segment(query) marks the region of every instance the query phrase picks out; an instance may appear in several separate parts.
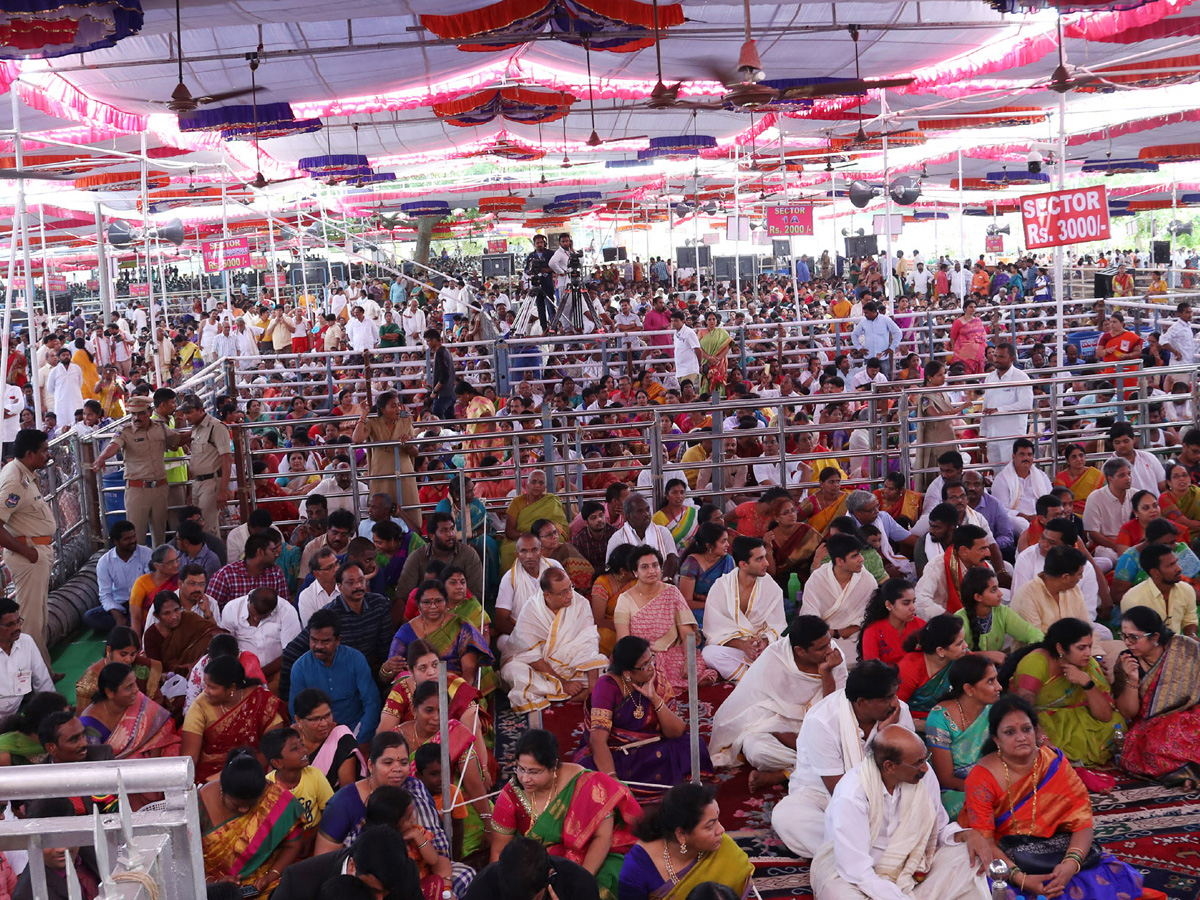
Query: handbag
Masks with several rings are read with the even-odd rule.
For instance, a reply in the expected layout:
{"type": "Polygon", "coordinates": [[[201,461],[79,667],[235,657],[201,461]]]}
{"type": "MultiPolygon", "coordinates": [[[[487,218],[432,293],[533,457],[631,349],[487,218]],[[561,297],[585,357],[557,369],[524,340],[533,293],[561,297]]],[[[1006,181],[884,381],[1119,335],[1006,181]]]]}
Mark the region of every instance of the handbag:
{"type": "MultiPolygon", "coordinates": [[[[1057,866],[1061,864],[1069,847],[1072,834],[1068,832],[1062,832],[1047,839],[1028,835],[1009,835],[1000,838],[998,843],[1001,850],[1022,872],[1031,875],[1044,875],[1052,873],[1057,866]]],[[[1095,868],[1101,861],[1101,851],[1097,842],[1093,841],[1081,865],[1081,870],[1095,868]]]]}

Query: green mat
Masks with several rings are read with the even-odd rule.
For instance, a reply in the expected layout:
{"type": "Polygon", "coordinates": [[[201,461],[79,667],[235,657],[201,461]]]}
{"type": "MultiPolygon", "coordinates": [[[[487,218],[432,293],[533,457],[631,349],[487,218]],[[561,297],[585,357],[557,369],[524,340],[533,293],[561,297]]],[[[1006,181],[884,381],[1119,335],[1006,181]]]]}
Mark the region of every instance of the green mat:
{"type": "Polygon", "coordinates": [[[55,688],[73,705],[75,701],[75,685],[86,669],[103,656],[105,640],[91,629],[83,629],[74,633],[65,641],[52,648],[51,657],[55,671],[66,673],[64,677],[55,688]]]}

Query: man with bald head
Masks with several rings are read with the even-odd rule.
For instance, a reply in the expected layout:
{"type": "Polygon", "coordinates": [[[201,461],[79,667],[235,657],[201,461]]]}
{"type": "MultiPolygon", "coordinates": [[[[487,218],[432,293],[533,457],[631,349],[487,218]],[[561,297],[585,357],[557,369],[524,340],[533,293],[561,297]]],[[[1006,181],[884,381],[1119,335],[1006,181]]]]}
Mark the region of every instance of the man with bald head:
{"type": "Polygon", "coordinates": [[[493,617],[493,628],[500,636],[497,641],[497,646],[502,653],[506,652],[508,637],[513,631],[524,606],[540,597],[541,591],[539,580],[549,568],[563,569],[559,562],[543,557],[540,538],[530,534],[521,534],[516,541],[516,560],[511,569],[502,576],[493,617]]]}
{"type": "Polygon", "coordinates": [[[984,870],[993,858],[989,843],[979,833],[950,821],[940,799],[939,786],[923,740],[906,727],[893,724],[881,729],[861,763],[838,782],[826,811],[826,842],[812,862],[811,880],[815,895],[825,900],[986,900],[989,896],[984,870]],[[924,879],[917,885],[914,876],[924,874],[924,879]]]}

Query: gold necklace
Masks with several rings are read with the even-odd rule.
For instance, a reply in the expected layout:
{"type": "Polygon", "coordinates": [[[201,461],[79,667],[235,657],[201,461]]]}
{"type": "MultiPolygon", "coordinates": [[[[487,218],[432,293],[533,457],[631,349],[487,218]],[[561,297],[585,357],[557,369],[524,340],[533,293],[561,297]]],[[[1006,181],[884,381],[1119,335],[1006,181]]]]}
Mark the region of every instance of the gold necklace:
{"type": "MultiPolygon", "coordinates": [[[[1040,760],[1040,750],[1035,757],[1033,769],[1032,813],[1029,833],[1032,834],[1036,830],[1037,814],[1038,764],[1040,760]]],[[[998,756],[1004,769],[1006,780],[1006,795],[1010,804],[1010,809],[1015,811],[1015,806],[1011,792],[1011,778],[1009,769],[1002,754],[998,752],[998,756]]]]}
{"type": "Polygon", "coordinates": [[[626,675],[626,681],[621,684],[623,691],[628,690],[625,696],[627,698],[633,696],[636,692],[637,696],[634,707],[635,717],[639,719],[643,718],[645,711],[642,703],[643,695],[639,692],[633,689],[628,683],[628,678],[626,675]]]}
{"type": "MultiPolygon", "coordinates": [[[[677,885],[680,880],[676,873],[670,857],[669,845],[664,838],[664,849],[663,854],[665,866],[669,877],[673,885],[677,885]]],[[[696,862],[698,863],[704,859],[707,854],[702,851],[697,854],[696,862]]]]}
{"type": "Polygon", "coordinates": [[[557,795],[558,767],[556,766],[554,775],[554,779],[550,791],[547,795],[541,811],[537,810],[533,794],[521,789],[519,796],[529,815],[531,820],[531,826],[544,813],[553,797],[557,795]]]}

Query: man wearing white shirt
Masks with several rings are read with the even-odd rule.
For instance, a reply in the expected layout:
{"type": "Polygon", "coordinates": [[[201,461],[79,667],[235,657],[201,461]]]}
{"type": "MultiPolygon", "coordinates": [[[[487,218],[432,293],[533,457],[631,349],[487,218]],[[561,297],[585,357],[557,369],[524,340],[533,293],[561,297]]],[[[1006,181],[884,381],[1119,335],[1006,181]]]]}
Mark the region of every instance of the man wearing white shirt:
{"type": "Polygon", "coordinates": [[[930,482],[925,491],[922,507],[922,515],[927,516],[935,506],[942,502],[942,486],[949,481],[962,481],[965,461],[958,451],[950,450],[941,454],[937,459],[939,475],[930,482]]]}
{"type": "Polygon", "coordinates": [[[1043,571],[1046,555],[1052,547],[1062,545],[1075,547],[1085,554],[1088,563],[1083,569],[1083,574],[1078,586],[1082,592],[1094,630],[1101,629],[1100,639],[1112,639],[1111,630],[1095,623],[1099,607],[1109,608],[1111,604],[1108,582],[1077,533],[1075,525],[1067,518],[1054,518],[1047,521],[1038,542],[1028,547],[1017,555],[1013,572],[1011,589],[1013,594],[1043,571]]]}
{"type": "Polygon", "coordinates": [[[401,314],[401,327],[407,346],[418,347],[423,345],[423,334],[427,327],[427,320],[424,311],[419,308],[417,297],[413,295],[401,314]]]}
{"type": "Polygon", "coordinates": [[[684,323],[684,315],[682,311],[676,310],[671,313],[671,327],[674,332],[673,340],[675,367],[675,375],[681,384],[686,380],[691,380],[694,384],[699,382],[703,353],[698,335],[692,328],[684,323]]]}
{"type": "Polygon", "coordinates": [[[668,529],[651,521],[652,515],[647,500],[639,494],[632,492],[627,497],[624,504],[625,523],[609,539],[605,555],[608,559],[616,547],[622,544],[630,544],[634,546],[646,545],[658,551],[663,559],[662,567],[664,580],[672,580],[678,571],[679,563],[676,545],[673,537],[668,529]]]}
{"type": "Polygon", "coordinates": [[[6,720],[15,714],[25,696],[34,691],[55,691],[54,683],[36,644],[30,635],[22,633],[22,619],[19,606],[14,600],[0,597],[0,718],[6,720]]]}
{"type": "Polygon", "coordinates": [[[236,355],[247,357],[257,357],[261,355],[259,340],[261,329],[248,323],[244,317],[238,317],[236,327],[232,335],[236,343],[236,355]]]}
{"type": "Polygon", "coordinates": [[[20,425],[20,411],[25,408],[23,389],[10,381],[4,385],[3,404],[3,419],[0,428],[0,439],[3,449],[0,454],[5,460],[12,456],[13,449],[12,445],[16,438],[20,425]]]}
{"type": "Polygon", "coordinates": [[[906,703],[896,698],[900,679],[895,668],[877,659],[859,662],[848,673],[845,688],[828,694],[808,709],[796,738],[795,764],[788,782],[788,793],[772,810],[772,826],[787,847],[798,856],[812,859],[827,841],[825,814],[832,793],[845,774],[861,762],[880,730],[895,723],[914,731],[913,719],[906,703]]]}
{"type": "Polygon", "coordinates": [[[258,658],[264,674],[272,681],[281,669],[283,649],[299,635],[302,629],[297,611],[289,602],[280,603],[278,595],[272,588],[253,589],[249,594],[230,601],[221,612],[221,627],[237,639],[240,650],[253,652],[258,658]]]}
{"type": "Polygon", "coordinates": [[[1050,494],[1053,486],[1049,478],[1034,465],[1035,448],[1033,442],[1026,438],[1019,438],[1012,443],[1011,461],[996,473],[990,494],[1004,509],[1013,525],[1014,535],[1019,536],[1037,516],[1036,503],[1039,497],[1050,494]]]}
{"type": "Polygon", "coordinates": [[[503,654],[507,652],[508,640],[525,605],[540,597],[541,591],[539,579],[551,567],[562,568],[561,563],[543,556],[540,539],[536,535],[522,534],[516,541],[516,560],[511,569],[502,576],[497,596],[493,625],[494,630],[501,635],[497,640],[497,646],[503,654]]]}
{"type": "Polygon", "coordinates": [[[882,372],[882,363],[878,358],[872,357],[865,362],[865,368],[854,373],[850,380],[850,386],[852,390],[857,391],[865,389],[869,391],[871,384],[886,385],[887,379],[882,372]]]}
{"type": "Polygon", "coordinates": [[[1033,406],[1033,389],[1027,374],[1015,366],[1016,353],[1012,343],[1005,342],[998,345],[995,356],[996,368],[984,378],[983,418],[981,428],[983,435],[987,441],[989,463],[994,466],[1006,464],[1011,457],[1013,439],[1027,435],[1029,414],[1033,406]]]}
{"type": "Polygon", "coordinates": [[[1131,467],[1131,482],[1130,489],[1134,492],[1145,490],[1151,492],[1157,500],[1165,486],[1165,475],[1162,463],[1156,456],[1148,451],[1136,448],[1137,441],[1136,434],[1129,422],[1116,422],[1109,428],[1109,439],[1115,452],[1113,458],[1124,460],[1131,467]]]}
{"type": "Polygon", "coordinates": [[[1192,316],[1192,309],[1189,301],[1182,301],[1177,306],[1177,319],[1166,331],[1161,341],[1163,348],[1169,351],[1172,356],[1172,363],[1177,362],[1190,365],[1195,362],[1195,339],[1191,324],[1192,316]]]}
{"type": "Polygon", "coordinates": [[[336,575],[339,565],[336,552],[326,545],[318,550],[311,562],[310,570],[314,578],[313,582],[299,594],[297,601],[297,610],[301,626],[306,627],[313,613],[332,602],[339,593],[336,580],[336,575]]]}
{"type": "Polygon", "coordinates": [[[910,285],[918,296],[923,298],[928,294],[929,285],[934,281],[934,274],[926,269],[923,262],[917,262],[915,270],[910,272],[908,280],[910,285]]]}
{"type": "Polygon", "coordinates": [[[346,327],[347,340],[351,352],[360,353],[370,350],[378,346],[380,341],[379,331],[372,321],[366,318],[362,305],[356,305],[353,310],[353,315],[346,327]]]}
{"type": "Polygon", "coordinates": [[[897,724],[883,729],[861,763],[840,780],[825,813],[827,843],[818,851],[811,868],[811,881],[815,895],[825,900],[986,900],[990,895],[983,871],[993,858],[989,843],[980,833],[951,821],[941,801],[938,779],[929,762],[928,751],[921,738],[897,724]],[[913,878],[919,872],[923,877],[918,885],[913,878]]]}

